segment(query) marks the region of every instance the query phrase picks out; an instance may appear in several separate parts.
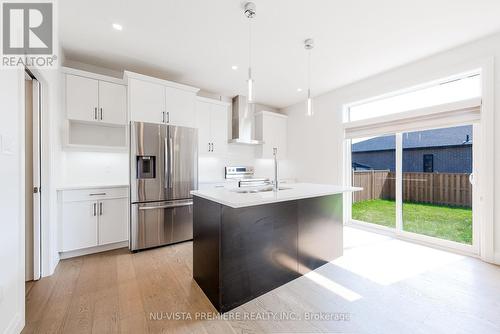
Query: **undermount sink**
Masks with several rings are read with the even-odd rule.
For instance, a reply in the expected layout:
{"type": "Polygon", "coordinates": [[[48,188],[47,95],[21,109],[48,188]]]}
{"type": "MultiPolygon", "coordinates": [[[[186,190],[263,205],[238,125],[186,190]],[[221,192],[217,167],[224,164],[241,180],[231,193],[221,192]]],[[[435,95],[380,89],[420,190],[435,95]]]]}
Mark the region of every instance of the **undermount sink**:
{"type": "MultiPolygon", "coordinates": [[[[268,192],[273,191],[273,189],[272,187],[269,187],[265,188],[257,188],[247,189],[241,188],[235,189],[232,191],[239,193],[253,193],[268,192]]],[[[279,191],[291,189],[292,188],[280,187],[279,186],[278,191],[279,191]]]]}

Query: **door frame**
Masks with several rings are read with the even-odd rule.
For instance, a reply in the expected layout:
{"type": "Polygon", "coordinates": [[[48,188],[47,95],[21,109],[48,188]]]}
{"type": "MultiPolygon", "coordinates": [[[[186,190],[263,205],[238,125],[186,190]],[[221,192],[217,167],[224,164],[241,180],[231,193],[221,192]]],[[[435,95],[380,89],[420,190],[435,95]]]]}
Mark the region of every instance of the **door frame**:
{"type": "MultiPolygon", "coordinates": [[[[42,186],[42,111],[41,113],[42,105],[42,85],[33,72],[26,67],[24,73],[34,82],[32,86],[33,92],[32,98],[33,102],[33,167],[33,186],[38,188],[37,196],[39,197],[37,200],[34,192],[33,193],[33,251],[33,280],[39,280],[42,275],[42,196],[41,192],[42,186]]],[[[25,123],[27,120],[25,116],[25,123]]]]}

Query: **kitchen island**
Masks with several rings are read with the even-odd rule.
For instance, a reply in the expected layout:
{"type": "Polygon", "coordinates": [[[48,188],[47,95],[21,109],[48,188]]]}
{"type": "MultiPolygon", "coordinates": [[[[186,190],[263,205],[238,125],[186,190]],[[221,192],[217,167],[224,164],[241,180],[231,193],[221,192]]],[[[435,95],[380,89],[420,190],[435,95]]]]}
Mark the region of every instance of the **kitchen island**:
{"type": "Polygon", "coordinates": [[[297,183],[288,185],[277,192],[272,190],[252,192],[244,189],[230,189],[218,188],[193,191],[193,277],[209,299],[219,312],[226,312],[329,262],[343,254],[343,193],[361,190],[357,188],[317,184],[297,183]]]}

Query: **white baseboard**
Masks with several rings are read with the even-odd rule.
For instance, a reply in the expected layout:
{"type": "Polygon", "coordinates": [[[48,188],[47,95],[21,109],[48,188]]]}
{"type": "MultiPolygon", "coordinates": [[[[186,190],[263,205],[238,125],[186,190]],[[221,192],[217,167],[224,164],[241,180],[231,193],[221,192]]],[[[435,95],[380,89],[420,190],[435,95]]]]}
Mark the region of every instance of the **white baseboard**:
{"type": "Polygon", "coordinates": [[[497,265],[500,265],[500,252],[495,252],[494,255],[493,263],[497,265]]]}
{"type": "Polygon", "coordinates": [[[12,320],[11,320],[9,324],[6,328],[4,332],[4,334],[16,334],[21,333],[24,327],[23,320],[22,322],[21,316],[18,312],[12,320]]]}
{"type": "Polygon", "coordinates": [[[97,253],[112,250],[121,248],[128,247],[128,241],[121,241],[123,242],[119,242],[105,245],[92,247],[76,250],[64,252],[59,252],[59,255],[60,259],[65,259],[80,256],[97,253]]]}

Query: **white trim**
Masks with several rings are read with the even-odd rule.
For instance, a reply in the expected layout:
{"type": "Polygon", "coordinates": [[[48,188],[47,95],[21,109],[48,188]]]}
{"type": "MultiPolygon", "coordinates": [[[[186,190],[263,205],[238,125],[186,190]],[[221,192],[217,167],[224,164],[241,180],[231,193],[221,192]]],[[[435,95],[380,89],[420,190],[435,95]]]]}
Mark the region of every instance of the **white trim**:
{"type": "Polygon", "coordinates": [[[98,80],[122,85],[126,86],[127,85],[127,81],[122,78],[119,78],[103,75],[90,72],[72,68],[68,67],[62,67],[61,70],[62,73],[67,74],[98,80]]]}
{"type": "Polygon", "coordinates": [[[396,231],[403,231],[403,169],[403,138],[402,133],[397,133],[395,136],[396,145],[395,158],[396,167],[395,198],[396,204],[395,208],[396,220],[396,231]]]}
{"type": "Polygon", "coordinates": [[[498,265],[500,265],[500,252],[496,252],[495,254],[494,252],[494,260],[491,262],[498,265]]]}
{"type": "Polygon", "coordinates": [[[87,248],[69,251],[63,252],[59,252],[60,259],[66,259],[80,256],[103,252],[116,249],[128,247],[129,243],[127,240],[119,242],[103,245],[96,246],[87,248]]]}
{"type": "Polygon", "coordinates": [[[20,109],[18,112],[18,124],[19,146],[17,150],[19,157],[19,162],[20,178],[19,183],[20,187],[19,196],[19,238],[18,242],[19,246],[18,280],[18,297],[19,309],[16,317],[20,315],[20,322],[22,327],[24,327],[25,321],[25,244],[26,240],[25,229],[26,220],[25,215],[25,180],[26,176],[25,147],[25,88],[25,71],[23,67],[15,70],[18,71],[18,89],[20,102],[19,105],[20,109]]]}
{"type": "Polygon", "coordinates": [[[494,58],[491,57],[481,62],[482,78],[482,99],[481,122],[481,134],[479,140],[481,150],[481,154],[479,166],[481,170],[477,176],[478,190],[480,201],[478,210],[480,217],[480,249],[481,259],[488,262],[494,262],[494,221],[495,195],[494,188],[495,184],[494,179],[495,174],[494,157],[495,136],[494,121],[495,104],[494,87],[495,83],[494,72],[494,58]]]}
{"type": "Polygon", "coordinates": [[[4,334],[16,334],[21,333],[24,327],[24,324],[21,316],[18,312],[11,320],[6,328],[4,332],[4,334]]]}
{"type": "MultiPolygon", "coordinates": [[[[381,94],[346,104],[346,111],[349,112],[349,108],[397,96],[402,95],[421,90],[432,87],[449,82],[466,78],[473,75],[480,74],[480,70],[481,66],[478,64],[470,66],[471,67],[478,67],[472,70],[458,70],[453,74],[450,75],[449,73],[437,74],[434,79],[426,79],[424,83],[420,83],[415,85],[412,85],[386,93],[381,94]],[[456,72],[462,72],[457,74],[456,72]]],[[[345,120],[349,121],[350,116],[347,114],[345,120]]],[[[469,67],[467,64],[461,67],[469,67]]]]}
{"type": "Polygon", "coordinates": [[[196,96],[196,99],[197,101],[207,103],[220,105],[226,107],[227,107],[231,106],[231,102],[223,101],[215,99],[200,96],[196,96]]]}
{"type": "Polygon", "coordinates": [[[454,124],[464,124],[479,121],[481,116],[481,98],[477,98],[468,100],[407,111],[380,117],[346,123],[344,125],[345,138],[364,137],[378,135],[389,134],[399,132],[414,131],[434,128],[447,126],[451,121],[454,124]]]}
{"type": "Polygon", "coordinates": [[[255,116],[261,116],[259,115],[265,116],[269,116],[281,118],[288,119],[288,117],[287,115],[275,112],[267,111],[264,110],[256,113],[255,112],[255,116]]]}
{"type": "Polygon", "coordinates": [[[457,253],[468,256],[479,257],[479,256],[475,251],[472,245],[463,244],[456,242],[433,237],[414,233],[406,231],[396,231],[395,229],[380,225],[355,220],[351,220],[346,225],[350,227],[354,227],[360,229],[396,238],[401,240],[413,242],[429,247],[438,249],[457,253]]]}
{"type": "Polygon", "coordinates": [[[124,71],[124,80],[134,79],[136,79],[149,82],[158,84],[169,87],[196,93],[200,90],[199,88],[178,83],[171,81],[166,80],[148,76],[141,74],[128,71],[124,71]]]}

